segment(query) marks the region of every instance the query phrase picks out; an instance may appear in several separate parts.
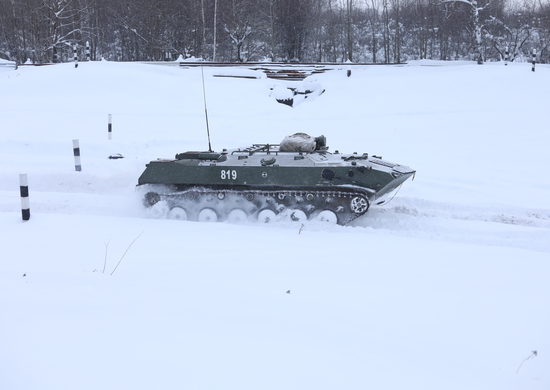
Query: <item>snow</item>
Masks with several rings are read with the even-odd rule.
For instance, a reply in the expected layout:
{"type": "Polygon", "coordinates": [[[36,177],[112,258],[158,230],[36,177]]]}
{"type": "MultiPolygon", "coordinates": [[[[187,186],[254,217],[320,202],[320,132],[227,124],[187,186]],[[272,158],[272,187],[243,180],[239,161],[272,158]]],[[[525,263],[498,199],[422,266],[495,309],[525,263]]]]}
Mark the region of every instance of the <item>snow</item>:
{"type": "Polygon", "coordinates": [[[0,69],[5,68],[9,68],[13,69],[17,68],[17,64],[15,62],[2,59],[1,57],[0,59],[0,69]]]}
{"type": "Polygon", "coordinates": [[[326,136],[330,150],[375,154],[417,170],[415,181],[407,181],[389,204],[373,208],[349,226],[283,222],[274,225],[184,222],[157,218],[143,209],[134,186],[147,161],[189,150],[207,150],[201,69],[105,61],[40,67],[0,68],[0,225],[2,229],[0,277],[0,387],[12,390],[56,389],[382,389],[549,389],[550,303],[550,185],[548,167],[547,85],[550,80],[550,67],[539,64],[533,74],[530,64],[417,62],[401,67],[344,65],[306,79],[326,92],[293,108],[277,103],[270,89],[281,84],[265,78],[253,79],[214,77],[222,69],[204,67],[212,147],[217,150],[259,143],[276,143],[295,132],[326,136]],[[21,173],[28,174],[31,220],[22,222],[18,180],[21,173]],[[75,172],[71,141],[80,140],[82,172],[75,172]],[[112,141],[107,140],[108,114],[113,118],[112,141]],[[108,159],[118,152],[126,158],[108,159]]]}

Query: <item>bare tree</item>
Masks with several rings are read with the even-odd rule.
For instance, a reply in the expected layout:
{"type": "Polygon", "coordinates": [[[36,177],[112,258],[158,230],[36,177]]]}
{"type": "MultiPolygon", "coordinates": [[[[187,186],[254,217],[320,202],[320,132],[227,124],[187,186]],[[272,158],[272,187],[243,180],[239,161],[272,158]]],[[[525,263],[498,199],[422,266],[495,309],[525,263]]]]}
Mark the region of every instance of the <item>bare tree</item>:
{"type": "Polygon", "coordinates": [[[246,60],[243,56],[243,46],[248,38],[256,31],[256,23],[254,18],[253,3],[249,0],[228,0],[223,13],[223,27],[236,51],[235,60],[239,62],[246,60]]]}
{"type": "Polygon", "coordinates": [[[485,23],[486,39],[490,41],[490,50],[496,53],[496,57],[500,60],[504,59],[506,51],[508,52],[508,60],[513,61],[522,54],[523,48],[532,36],[535,30],[535,26],[529,22],[534,19],[523,9],[517,9],[517,4],[513,4],[514,9],[510,9],[508,13],[499,18],[491,15],[485,23]]]}
{"type": "Polygon", "coordinates": [[[353,17],[354,5],[353,0],[346,0],[345,7],[346,41],[346,54],[347,52],[346,58],[349,62],[353,60],[353,47],[354,43],[353,28],[353,17]]]}
{"type": "Polygon", "coordinates": [[[373,63],[377,63],[378,40],[379,30],[379,17],[378,6],[379,8],[378,0],[370,0],[370,7],[369,18],[371,30],[372,50],[372,57],[373,63]]]}
{"type": "Polygon", "coordinates": [[[304,53],[304,46],[308,32],[308,19],[314,0],[278,0],[276,8],[277,35],[281,44],[283,57],[290,61],[300,60],[304,53]]]}
{"type": "Polygon", "coordinates": [[[550,62],[550,2],[546,0],[512,0],[506,8],[502,0],[439,0],[126,0],[0,0],[0,57],[22,62],[29,58],[34,62],[70,61],[72,45],[82,46],[90,40],[92,59],[105,57],[110,60],[162,60],[180,54],[215,60],[231,60],[244,61],[265,58],[273,60],[328,61],[334,62],[370,60],[374,62],[399,62],[414,58],[428,58],[449,60],[474,57],[478,62],[501,59],[505,48],[509,48],[510,60],[527,55],[536,47],[539,61],[550,62]]]}
{"type": "Polygon", "coordinates": [[[217,25],[218,5],[218,0],[214,0],[214,12],[213,33],[213,52],[212,61],[216,61],[217,38],[217,25]]]}
{"type": "Polygon", "coordinates": [[[384,63],[390,63],[391,47],[390,49],[391,44],[390,43],[391,39],[390,28],[390,19],[389,0],[382,0],[382,15],[383,31],[382,33],[383,37],[384,59],[384,63]]]}
{"type": "Polygon", "coordinates": [[[52,53],[52,61],[55,63],[61,60],[59,51],[65,50],[65,55],[71,51],[73,45],[79,41],[82,34],[86,28],[82,22],[85,15],[90,11],[87,3],[80,4],[74,0],[43,0],[42,7],[45,11],[43,14],[49,26],[48,31],[47,45],[45,50],[52,53]]]}
{"type": "Polygon", "coordinates": [[[456,3],[464,5],[469,10],[471,17],[471,21],[473,30],[474,46],[474,55],[478,64],[483,64],[484,60],[483,52],[482,47],[482,24],[480,18],[480,12],[484,10],[488,6],[488,2],[485,6],[479,6],[477,0],[442,0],[442,4],[452,3],[456,3]]]}

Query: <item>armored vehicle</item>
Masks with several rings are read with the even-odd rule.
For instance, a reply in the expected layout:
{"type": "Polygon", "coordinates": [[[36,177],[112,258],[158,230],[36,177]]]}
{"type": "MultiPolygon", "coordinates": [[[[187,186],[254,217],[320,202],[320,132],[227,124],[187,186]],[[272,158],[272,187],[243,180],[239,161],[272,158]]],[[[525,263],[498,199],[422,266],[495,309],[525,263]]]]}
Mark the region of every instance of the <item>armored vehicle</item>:
{"type": "Polygon", "coordinates": [[[254,144],[250,146],[231,150],[224,149],[221,153],[192,151],[176,154],[174,159],[159,159],[148,163],[138,182],[138,186],[144,193],[143,202],[146,207],[162,207],[169,218],[199,221],[225,221],[236,222],[250,220],[269,222],[285,218],[296,221],[301,221],[313,218],[343,225],[367,212],[372,203],[379,204],[384,203],[387,196],[416,172],[412,168],[386,161],[380,157],[360,154],[329,153],[324,136],[312,137],[302,132],[287,137],[279,144],[254,144]]]}

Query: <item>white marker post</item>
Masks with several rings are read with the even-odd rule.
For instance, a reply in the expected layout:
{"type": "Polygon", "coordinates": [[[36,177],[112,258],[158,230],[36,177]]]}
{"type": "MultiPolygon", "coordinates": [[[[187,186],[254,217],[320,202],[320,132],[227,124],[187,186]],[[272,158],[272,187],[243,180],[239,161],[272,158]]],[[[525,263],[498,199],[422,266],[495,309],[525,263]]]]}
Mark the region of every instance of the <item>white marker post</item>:
{"type": "Polygon", "coordinates": [[[108,116],[108,140],[111,140],[112,138],[112,116],[110,113],[108,116]]]}
{"type": "Polygon", "coordinates": [[[535,72],[536,54],[536,49],[533,49],[532,56],[532,72],[535,72]]]}
{"type": "Polygon", "coordinates": [[[86,44],[86,61],[89,62],[90,60],[90,48],[89,41],[87,41],[86,44]]]}
{"type": "Polygon", "coordinates": [[[28,181],[27,174],[20,174],[20,192],[21,198],[22,220],[27,222],[30,218],[29,192],[28,189],[28,181]]]}
{"type": "Polygon", "coordinates": [[[75,162],[75,171],[81,172],[81,161],[79,144],[79,140],[77,139],[75,140],[73,140],[73,150],[75,162]]]}
{"type": "Polygon", "coordinates": [[[73,55],[75,66],[76,69],[78,67],[78,63],[77,48],[76,44],[74,44],[73,47],[73,55]]]}

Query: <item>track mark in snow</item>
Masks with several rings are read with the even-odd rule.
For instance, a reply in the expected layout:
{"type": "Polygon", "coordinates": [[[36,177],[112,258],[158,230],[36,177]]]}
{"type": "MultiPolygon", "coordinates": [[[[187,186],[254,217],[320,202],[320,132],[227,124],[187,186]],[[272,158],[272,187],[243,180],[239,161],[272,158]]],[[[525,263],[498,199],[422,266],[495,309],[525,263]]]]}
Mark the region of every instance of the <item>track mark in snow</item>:
{"type": "Polygon", "coordinates": [[[401,235],[479,244],[513,247],[546,252],[550,252],[550,210],[517,208],[493,206],[475,206],[428,201],[420,199],[408,198],[400,198],[393,201],[391,207],[374,207],[364,216],[356,221],[353,226],[369,228],[377,230],[388,230],[401,235]]]}
{"type": "Polygon", "coordinates": [[[470,206],[411,199],[401,199],[402,204],[398,204],[392,207],[386,208],[382,207],[375,210],[379,213],[385,213],[402,214],[423,217],[447,218],[452,219],[491,222],[522,226],[548,228],[550,228],[550,210],[520,209],[522,208],[512,209],[508,206],[505,210],[495,206],[470,206]]]}

